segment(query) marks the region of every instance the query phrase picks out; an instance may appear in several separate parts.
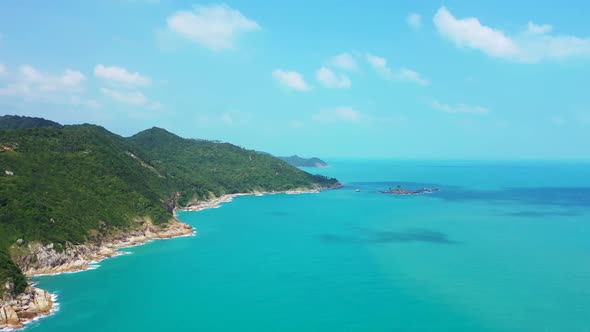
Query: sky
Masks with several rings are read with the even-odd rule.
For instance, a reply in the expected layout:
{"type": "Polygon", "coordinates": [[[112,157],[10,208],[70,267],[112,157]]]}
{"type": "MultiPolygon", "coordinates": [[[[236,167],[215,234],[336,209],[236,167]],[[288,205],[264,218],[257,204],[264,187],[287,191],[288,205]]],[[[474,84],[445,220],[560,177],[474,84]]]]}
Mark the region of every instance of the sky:
{"type": "Polygon", "coordinates": [[[162,0],[32,1],[0,1],[0,114],[39,116],[65,124],[94,123],[126,137],[156,125],[184,137],[219,140],[279,155],[360,158],[490,159],[590,159],[590,29],[588,1],[439,1],[228,1],[224,3],[162,0]]]}

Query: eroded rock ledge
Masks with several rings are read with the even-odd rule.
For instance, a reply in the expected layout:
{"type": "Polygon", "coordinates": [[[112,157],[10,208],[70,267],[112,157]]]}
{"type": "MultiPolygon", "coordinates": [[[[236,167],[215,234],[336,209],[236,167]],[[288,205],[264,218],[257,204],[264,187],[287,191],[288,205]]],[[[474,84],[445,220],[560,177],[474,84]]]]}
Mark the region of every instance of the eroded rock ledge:
{"type": "MultiPolygon", "coordinates": [[[[54,307],[54,300],[51,294],[44,290],[28,286],[25,292],[16,296],[6,295],[0,301],[0,329],[13,329],[22,328],[25,323],[34,319],[51,313],[54,307]]],[[[11,287],[8,282],[4,287],[8,289],[11,287]]]]}

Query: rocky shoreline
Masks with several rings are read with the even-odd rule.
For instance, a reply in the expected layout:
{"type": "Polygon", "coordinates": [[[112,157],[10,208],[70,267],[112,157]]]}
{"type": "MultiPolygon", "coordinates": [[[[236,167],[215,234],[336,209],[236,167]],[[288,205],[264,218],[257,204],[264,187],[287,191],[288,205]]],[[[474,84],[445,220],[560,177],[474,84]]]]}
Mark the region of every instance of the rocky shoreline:
{"type": "Polygon", "coordinates": [[[318,188],[316,189],[296,189],[284,191],[257,191],[248,193],[244,193],[228,194],[205,201],[201,201],[192,203],[183,208],[179,209],[181,211],[198,211],[206,209],[216,208],[220,207],[222,203],[227,203],[232,201],[235,197],[244,196],[260,196],[276,194],[299,194],[320,193],[323,189],[318,188]]]}
{"type": "Polygon", "coordinates": [[[53,244],[43,245],[39,243],[33,243],[28,245],[29,254],[21,257],[14,257],[15,262],[27,277],[84,271],[92,268],[93,265],[101,261],[122,254],[117,249],[143,244],[152,240],[194,235],[195,231],[192,227],[179,221],[175,220],[168,223],[166,229],[155,226],[148,222],[144,223],[141,228],[122,232],[107,239],[91,243],[76,245],[68,245],[62,250],[56,250],[53,244]]]}
{"type": "MultiPolygon", "coordinates": [[[[0,309],[0,330],[6,330],[22,328],[26,323],[50,314],[54,312],[57,308],[55,302],[55,296],[44,290],[36,288],[29,284],[24,293],[14,296],[5,295],[0,301],[3,303],[0,309]]],[[[8,282],[4,287],[9,290],[11,286],[8,282]]]]}
{"type": "MultiPolygon", "coordinates": [[[[27,277],[77,272],[93,269],[93,265],[101,261],[122,254],[118,249],[142,244],[157,239],[166,239],[185,236],[191,236],[195,234],[194,228],[177,220],[173,220],[163,229],[146,221],[139,229],[123,231],[104,240],[91,243],[76,245],[67,245],[63,250],[57,250],[53,244],[43,245],[39,243],[31,243],[25,249],[29,254],[13,257],[13,259],[27,277]]],[[[24,293],[14,296],[10,296],[11,286],[8,282],[4,287],[6,291],[5,297],[0,299],[0,330],[21,328],[29,322],[50,314],[56,309],[55,302],[55,296],[44,290],[29,286],[24,293]]]]}
{"type": "MultiPolygon", "coordinates": [[[[180,222],[176,218],[164,228],[154,225],[148,221],[144,221],[142,226],[137,229],[121,231],[106,238],[84,244],[74,245],[69,244],[59,250],[52,244],[30,243],[24,248],[17,248],[21,252],[26,251],[25,255],[13,254],[13,259],[27,277],[46,275],[52,275],[85,271],[94,268],[95,264],[105,259],[114,257],[123,254],[118,249],[139,245],[158,239],[166,239],[194,235],[195,231],[190,225],[180,222]]],[[[56,310],[56,297],[48,292],[30,285],[22,295],[10,296],[10,285],[7,283],[5,297],[0,299],[0,331],[22,328],[29,322],[48,315],[56,310]]],[[[231,202],[235,197],[244,196],[260,196],[274,194],[293,194],[316,193],[322,192],[322,187],[313,189],[297,189],[285,191],[268,191],[228,194],[205,201],[194,202],[178,210],[187,211],[198,211],[213,208],[218,208],[223,203],[231,202]]]]}

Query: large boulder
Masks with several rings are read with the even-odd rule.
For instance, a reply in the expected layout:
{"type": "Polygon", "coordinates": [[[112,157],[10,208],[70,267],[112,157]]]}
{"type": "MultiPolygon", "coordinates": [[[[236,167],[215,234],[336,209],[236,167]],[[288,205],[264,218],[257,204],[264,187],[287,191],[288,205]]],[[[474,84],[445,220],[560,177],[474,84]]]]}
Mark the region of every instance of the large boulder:
{"type": "Polygon", "coordinates": [[[50,294],[46,291],[39,289],[35,289],[34,299],[29,305],[28,311],[33,312],[38,314],[42,314],[49,313],[52,307],[52,300],[50,294]]]}
{"type": "Polygon", "coordinates": [[[16,312],[12,306],[6,306],[0,308],[0,321],[0,327],[4,326],[10,328],[19,328],[23,327],[23,325],[20,320],[16,312]]]}

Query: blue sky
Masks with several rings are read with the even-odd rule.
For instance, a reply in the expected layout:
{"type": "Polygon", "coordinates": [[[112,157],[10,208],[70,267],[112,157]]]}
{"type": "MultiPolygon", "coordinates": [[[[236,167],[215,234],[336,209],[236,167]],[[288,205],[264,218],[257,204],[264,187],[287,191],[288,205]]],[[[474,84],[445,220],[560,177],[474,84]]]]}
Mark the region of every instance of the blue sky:
{"type": "Polygon", "coordinates": [[[186,137],[216,139],[281,155],[294,154],[325,157],[420,158],[493,158],[590,159],[590,27],[586,14],[590,12],[590,2],[584,1],[348,1],[229,1],[224,3],[158,0],[46,1],[0,1],[0,113],[40,116],[68,124],[90,122],[126,136],[155,125],[186,137]]]}

